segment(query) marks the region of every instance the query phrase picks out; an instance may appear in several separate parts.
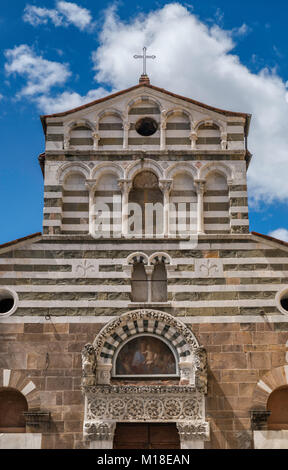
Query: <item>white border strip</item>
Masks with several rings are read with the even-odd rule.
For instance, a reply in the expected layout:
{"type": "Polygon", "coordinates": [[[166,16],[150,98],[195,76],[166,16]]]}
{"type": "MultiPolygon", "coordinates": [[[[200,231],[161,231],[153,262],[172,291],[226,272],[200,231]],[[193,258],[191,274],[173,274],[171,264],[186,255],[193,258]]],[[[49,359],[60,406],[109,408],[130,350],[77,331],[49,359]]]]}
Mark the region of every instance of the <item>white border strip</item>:
{"type": "MultiPolygon", "coordinates": [[[[281,315],[253,316],[240,316],[242,315],[237,316],[200,316],[186,317],[180,316],[175,318],[187,324],[205,324],[212,323],[216,324],[225,323],[288,323],[288,316],[281,315]]],[[[89,323],[98,323],[103,324],[118,318],[118,315],[112,316],[55,316],[51,315],[47,320],[44,316],[15,316],[0,320],[0,330],[1,328],[1,323],[5,324],[40,323],[45,323],[49,324],[50,322],[55,323],[80,323],[84,324],[89,323]]]]}

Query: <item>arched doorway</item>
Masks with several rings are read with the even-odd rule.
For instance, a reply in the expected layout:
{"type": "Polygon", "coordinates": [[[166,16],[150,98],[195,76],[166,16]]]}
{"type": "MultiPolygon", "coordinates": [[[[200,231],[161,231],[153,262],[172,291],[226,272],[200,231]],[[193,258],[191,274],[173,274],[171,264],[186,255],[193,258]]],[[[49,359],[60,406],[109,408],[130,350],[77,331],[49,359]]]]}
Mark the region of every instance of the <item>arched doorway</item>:
{"type": "Polygon", "coordinates": [[[180,449],[180,440],[178,431],[175,423],[117,423],[114,436],[113,447],[115,449],[180,449]]]}

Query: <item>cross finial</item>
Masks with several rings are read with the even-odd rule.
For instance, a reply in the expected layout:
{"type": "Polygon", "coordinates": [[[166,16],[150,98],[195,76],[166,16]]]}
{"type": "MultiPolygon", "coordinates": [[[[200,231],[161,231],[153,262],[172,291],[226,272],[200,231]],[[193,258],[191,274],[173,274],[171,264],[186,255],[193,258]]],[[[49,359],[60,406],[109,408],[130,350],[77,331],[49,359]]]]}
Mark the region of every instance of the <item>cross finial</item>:
{"type": "Polygon", "coordinates": [[[147,75],[146,70],[146,60],[149,59],[154,59],[157,57],[154,55],[148,55],[146,54],[147,48],[145,47],[143,47],[143,54],[141,55],[134,55],[134,58],[137,59],[143,59],[143,72],[140,78],[139,82],[141,83],[146,82],[146,83],[150,83],[149,78],[147,75]]]}

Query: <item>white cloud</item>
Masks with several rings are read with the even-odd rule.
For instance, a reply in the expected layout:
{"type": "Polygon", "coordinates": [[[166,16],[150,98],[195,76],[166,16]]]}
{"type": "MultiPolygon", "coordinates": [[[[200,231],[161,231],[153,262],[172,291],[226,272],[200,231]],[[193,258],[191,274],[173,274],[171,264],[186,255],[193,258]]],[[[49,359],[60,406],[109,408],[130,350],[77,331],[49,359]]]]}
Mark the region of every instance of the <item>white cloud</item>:
{"type": "Polygon", "coordinates": [[[92,18],[91,13],[85,8],[80,7],[74,3],[63,1],[56,1],[56,9],[49,9],[27,4],[24,10],[23,20],[28,23],[34,26],[37,26],[41,24],[47,24],[49,20],[57,27],[62,26],[66,27],[72,24],[73,25],[82,31],[90,26],[91,26],[92,18]]]}
{"type": "Polygon", "coordinates": [[[37,104],[40,110],[45,113],[49,114],[61,112],[74,108],[98,99],[108,94],[107,90],[101,87],[100,88],[88,91],[87,95],[83,96],[75,92],[64,92],[59,94],[55,97],[42,95],[36,98],[37,104]]]}
{"type": "MultiPolygon", "coordinates": [[[[249,148],[254,155],[248,174],[250,193],[255,200],[264,200],[269,203],[275,199],[283,200],[288,198],[287,176],[288,172],[288,94],[284,81],[273,71],[266,69],[257,74],[250,71],[233,52],[237,35],[234,30],[226,31],[215,25],[209,27],[199,20],[194,14],[178,3],[167,5],[160,9],[124,22],[116,16],[115,7],[108,10],[100,37],[101,45],[92,55],[97,80],[111,85],[119,90],[135,84],[141,72],[141,61],[133,60],[133,54],[140,53],[145,44],[148,48],[148,53],[157,55],[156,61],[149,60],[147,66],[152,84],[217,107],[253,114],[249,142],[249,148]]],[[[238,36],[247,33],[247,28],[244,24],[238,31],[238,36]]]]}
{"type": "Polygon", "coordinates": [[[5,69],[8,74],[17,74],[23,77],[27,80],[26,84],[18,94],[17,97],[26,96],[31,96],[43,93],[49,92],[52,87],[56,85],[61,85],[65,83],[67,79],[71,74],[67,65],[45,59],[41,56],[37,56],[29,45],[21,44],[23,45],[13,47],[15,49],[6,50],[5,54],[7,61],[5,65],[5,69]]]}
{"type": "Polygon", "coordinates": [[[59,11],[64,17],[68,23],[72,24],[82,30],[89,26],[92,20],[92,17],[90,13],[87,9],[80,7],[77,4],[63,1],[57,1],[57,7],[59,11]]]}
{"type": "Polygon", "coordinates": [[[269,233],[269,236],[288,242],[288,230],[284,228],[279,228],[269,233]]]}
{"type": "Polygon", "coordinates": [[[63,22],[63,17],[60,16],[57,10],[44,8],[28,4],[24,10],[23,20],[28,23],[34,26],[37,26],[41,24],[47,24],[50,19],[55,26],[61,26],[63,22]]]}

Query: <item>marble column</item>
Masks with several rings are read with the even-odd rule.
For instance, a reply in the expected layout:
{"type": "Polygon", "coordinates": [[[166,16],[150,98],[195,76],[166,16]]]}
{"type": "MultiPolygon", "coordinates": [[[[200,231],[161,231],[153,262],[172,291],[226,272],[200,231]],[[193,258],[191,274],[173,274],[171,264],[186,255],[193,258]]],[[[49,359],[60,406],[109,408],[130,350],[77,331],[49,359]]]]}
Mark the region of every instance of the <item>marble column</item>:
{"type": "Polygon", "coordinates": [[[128,221],[129,211],[128,207],[129,199],[129,193],[132,186],[132,181],[130,180],[126,180],[122,179],[124,180],[119,180],[118,184],[120,188],[122,195],[122,236],[127,236],[129,227],[128,226],[128,221]]]}
{"type": "Polygon", "coordinates": [[[169,221],[170,213],[169,209],[170,205],[170,193],[172,186],[172,180],[160,180],[159,182],[159,186],[163,194],[163,235],[164,237],[168,237],[169,233],[169,221]]]}
{"type": "Polygon", "coordinates": [[[203,234],[205,233],[204,224],[204,201],[205,185],[205,181],[203,180],[195,180],[196,187],[197,193],[197,234],[203,234]]]}
{"type": "Polygon", "coordinates": [[[128,144],[129,133],[130,127],[130,123],[128,122],[124,122],[123,127],[123,149],[128,149],[129,145],[128,144]]]}

